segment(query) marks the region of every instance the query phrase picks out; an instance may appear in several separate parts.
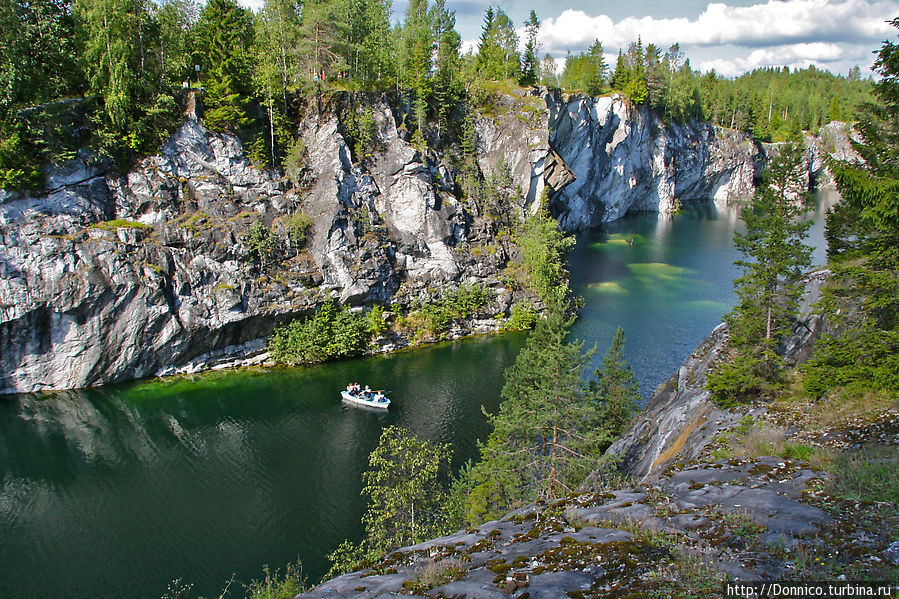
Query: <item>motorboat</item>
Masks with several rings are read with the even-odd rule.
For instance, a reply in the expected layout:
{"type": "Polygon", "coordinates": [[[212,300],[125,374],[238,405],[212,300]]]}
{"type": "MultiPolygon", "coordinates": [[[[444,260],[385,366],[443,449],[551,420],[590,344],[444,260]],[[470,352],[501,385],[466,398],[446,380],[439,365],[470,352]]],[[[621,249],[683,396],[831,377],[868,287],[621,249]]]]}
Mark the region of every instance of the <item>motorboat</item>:
{"type": "Polygon", "coordinates": [[[344,401],[358,405],[388,410],[391,400],[384,395],[382,391],[369,391],[361,390],[353,392],[349,390],[343,390],[340,394],[344,401]]]}

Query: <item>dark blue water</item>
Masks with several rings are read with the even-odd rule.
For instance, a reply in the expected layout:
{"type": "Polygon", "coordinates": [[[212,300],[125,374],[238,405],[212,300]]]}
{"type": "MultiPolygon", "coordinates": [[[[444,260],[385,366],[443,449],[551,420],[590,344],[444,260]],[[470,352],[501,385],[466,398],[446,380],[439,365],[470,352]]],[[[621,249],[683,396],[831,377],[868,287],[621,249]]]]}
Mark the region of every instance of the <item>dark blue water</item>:
{"type": "MultiPolygon", "coordinates": [[[[476,456],[476,441],[489,433],[480,406],[496,411],[504,368],[513,362],[525,339],[520,335],[476,339],[377,358],[307,368],[232,372],[38,396],[0,399],[0,597],[12,599],[63,597],[70,599],[159,598],[170,580],[180,578],[194,585],[194,595],[217,597],[231,574],[244,583],[261,576],[264,563],[277,567],[300,559],[313,580],[327,570],[325,555],[346,538],[359,538],[363,505],[360,476],[383,428],[391,423],[408,427],[425,439],[452,444],[455,465],[476,456]],[[394,403],[387,415],[342,406],[337,393],[351,380],[390,390],[394,403]]],[[[618,324],[625,328],[626,352],[646,394],[667,378],[732,305],[734,211],[722,214],[705,207],[669,217],[642,215],[627,218],[602,232],[582,236],[571,256],[572,285],[586,302],[573,334],[599,347],[597,365],[618,324]]]]}

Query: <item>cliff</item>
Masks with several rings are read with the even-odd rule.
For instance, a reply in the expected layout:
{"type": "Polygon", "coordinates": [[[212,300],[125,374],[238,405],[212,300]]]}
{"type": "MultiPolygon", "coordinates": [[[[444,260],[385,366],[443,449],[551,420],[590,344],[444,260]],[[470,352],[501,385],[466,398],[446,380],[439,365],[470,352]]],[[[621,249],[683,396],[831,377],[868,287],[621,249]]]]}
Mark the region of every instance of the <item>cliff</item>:
{"type": "MultiPolygon", "coordinates": [[[[396,106],[383,95],[329,97],[323,106],[306,106],[296,128],[304,150],[296,181],[252,165],[237,137],[208,131],[193,111],[157,155],[142,159],[125,175],[108,172],[84,155],[49,171],[46,189],[36,194],[0,194],[0,394],[70,388],[265,359],[265,339],[280,321],[309,314],[328,297],[353,305],[398,303],[405,306],[461,284],[476,284],[489,289],[489,305],[457,329],[457,334],[497,329],[513,302],[536,302],[526,291],[511,286],[504,272],[516,253],[505,224],[533,211],[544,188],[550,192],[551,208],[564,228],[572,230],[619,218],[630,210],[673,210],[679,201],[708,200],[724,203],[750,195],[761,151],[746,135],[702,124],[664,126],[654,115],[618,97],[588,98],[533,91],[498,97],[493,109],[475,120],[479,169],[486,175],[508,170],[521,196],[493,206],[483,198],[460,193],[460,168],[452,148],[420,150],[411,145],[396,106]],[[366,106],[374,121],[373,149],[363,157],[354,157],[341,115],[350,101],[366,106]],[[261,265],[247,236],[254,223],[262,223],[274,236],[261,265]],[[312,220],[307,244],[300,248],[290,240],[291,219],[302,213],[312,220]]],[[[405,341],[387,338],[387,347],[405,341]]]]}

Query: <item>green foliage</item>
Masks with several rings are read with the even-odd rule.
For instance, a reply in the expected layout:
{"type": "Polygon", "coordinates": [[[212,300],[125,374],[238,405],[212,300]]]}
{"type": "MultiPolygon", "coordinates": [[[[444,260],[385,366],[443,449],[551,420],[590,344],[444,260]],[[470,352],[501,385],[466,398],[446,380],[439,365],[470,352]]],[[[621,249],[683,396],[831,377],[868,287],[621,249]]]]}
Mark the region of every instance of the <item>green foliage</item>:
{"type": "Polygon", "coordinates": [[[426,333],[443,339],[452,320],[468,318],[486,306],[489,299],[489,293],[487,289],[480,286],[461,285],[457,288],[445,290],[439,297],[434,297],[420,305],[409,314],[399,320],[399,327],[406,330],[413,338],[417,338],[426,333]]]}
{"type": "Polygon", "coordinates": [[[812,221],[802,219],[808,208],[805,202],[806,186],[802,150],[798,146],[786,145],[771,159],[765,171],[763,184],[750,204],[741,210],[741,217],[746,225],[746,233],[735,233],[734,244],[743,257],[734,263],[744,271],[734,282],[739,303],[726,318],[731,330],[731,340],[734,345],[740,347],[758,344],[763,340],[777,342],[791,329],[801,288],[800,279],[811,260],[811,248],[803,243],[812,221]]]}
{"type": "Polygon", "coordinates": [[[637,410],[640,399],[637,380],[631,368],[626,362],[623,355],[623,349],[625,340],[623,330],[619,325],[614,335],[609,350],[603,359],[601,368],[596,370],[594,374],[594,381],[590,381],[591,389],[596,396],[600,397],[603,403],[602,410],[604,427],[617,436],[623,433],[637,410]]]}
{"type": "Polygon", "coordinates": [[[303,320],[297,319],[276,328],[269,341],[268,347],[272,361],[293,365],[316,363],[360,355],[365,351],[371,338],[368,319],[363,315],[338,306],[333,300],[329,300],[319,307],[313,317],[303,320]]]}
{"type": "Polygon", "coordinates": [[[306,154],[307,150],[305,145],[302,140],[298,138],[290,147],[283,161],[283,166],[288,177],[295,186],[302,180],[305,166],[306,154]]]}
{"type": "Polygon", "coordinates": [[[369,470],[363,474],[364,487],[363,494],[369,497],[370,503],[363,520],[366,532],[366,545],[371,551],[382,555],[396,548],[421,542],[444,531],[440,508],[444,495],[442,483],[446,477],[449,465],[449,446],[444,444],[433,444],[419,439],[401,427],[390,426],[383,431],[379,444],[369,457],[369,470]]]}
{"type": "Polygon", "coordinates": [[[478,76],[488,80],[496,80],[513,78],[518,79],[520,67],[518,49],[518,41],[513,22],[501,8],[495,9],[489,5],[485,12],[484,23],[475,58],[476,69],[478,76]]]}
{"type": "Polygon", "coordinates": [[[528,275],[528,285],[547,303],[557,297],[565,281],[564,255],[575,242],[571,237],[566,237],[558,228],[558,224],[546,211],[541,211],[527,218],[514,238],[528,275]]]}
{"type": "MultiPolygon", "coordinates": [[[[818,342],[813,357],[804,369],[803,385],[814,398],[843,387],[859,395],[871,390],[893,392],[899,387],[899,234],[899,106],[899,44],[885,41],[874,64],[882,78],[873,87],[880,104],[866,106],[858,125],[865,143],[853,144],[864,161],[851,163],[831,161],[830,165],[843,201],[828,214],[826,234],[833,272],[825,300],[822,304],[835,331],[818,342]]],[[[899,18],[890,23],[899,29],[899,18]]]]}
{"type": "Polygon", "coordinates": [[[593,351],[584,351],[582,342],[566,342],[572,320],[565,316],[564,304],[556,301],[545,318],[540,320],[514,365],[507,369],[502,393],[503,401],[498,414],[488,415],[494,428],[486,443],[481,444],[481,460],[463,470],[452,489],[449,513],[454,524],[476,524],[505,513],[510,509],[540,498],[551,500],[574,490],[600,462],[605,451],[630,415],[635,400],[632,374],[621,360],[620,352],[623,339],[619,333],[597,377],[591,380],[583,376],[593,351]]]}
{"type": "Polygon", "coordinates": [[[308,234],[312,224],[311,217],[302,212],[297,212],[286,219],[285,224],[289,241],[292,247],[298,249],[304,247],[306,243],[308,234]]]}
{"type": "Polygon", "coordinates": [[[247,245],[248,253],[253,260],[259,261],[263,270],[271,260],[278,248],[278,240],[271,230],[261,222],[256,222],[251,227],[244,239],[244,243],[247,245]]]}
{"type": "Polygon", "coordinates": [[[561,77],[561,85],[567,89],[583,91],[590,95],[599,95],[604,90],[608,67],[605,63],[603,45],[596,39],[587,51],[575,56],[570,54],[566,60],[565,67],[561,77]]]}
{"type": "Polygon", "coordinates": [[[35,158],[36,151],[26,147],[22,140],[22,133],[18,130],[11,130],[13,127],[5,127],[0,140],[0,189],[9,190],[27,189],[39,187],[44,182],[44,177],[40,167],[40,161],[35,158]]]}
{"type": "Polygon", "coordinates": [[[371,156],[377,141],[377,128],[371,108],[351,107],[346,108],[342,113],[341,121],[347,143],[351,147],[354,158],[359,161],[371,156]]]}
{"type": "Polygon", "coordinates": [[[206,126],[213,130],[220,131],[247,126],[253,121],[247,112],[252,92],[249,87],[252,80],[250,54],[250,48],[254,38],[254,29],[252,13],[232,0],[209,0],[201,11],[199,20],[195,28],[195,44],[194,59],[205,74],[203,82],[206,93],[204,101],[207,108],[203,118],[206,126]]]}
{"type": "Polygon", "coordinates": [[[853,329],[840,336],[826,336],[816,343],[814,356],[803,368],[803,386],[812,397],[821,397],[829,389],[844,387],[858,394],[870,390],[899,390],[899,330],[881,330],[869,325],[860,329],[853,329]]]}
{"type": "Polygon", "coordinates": [[[358,568],[361,564],[373,561],[400,547],[417,543],[446,532],[443,510],[446,495],[444,488],[448,474],[450,453],[448,445],[431,443],[418,438],[405,428],[390,425],[382,433],[377,448],[369,455],[369,470],[362,474],[365,486],[361,494],[368,496],[369,503],[363,519],[365,538],[358,544],[345,541],[327,557],[332,565],[327,577],[335,576],[358,568]]]}
{"type": "Polygon", "coordinates": [[[539,58],[538,60],[539,49],[538,36],[540,24],[535,11],[531,10],[528,19],[525,23],[526,42],[524,51],[521,58],[521,71],[519,82],[522,86],[530,86],[537,84],[539,77],[539,58]]]}
{"type": "Polygon", "coordinates": [[[388,330],[387,317],[384,307],[381,305],[374,305],[367,314],[368,323],[367,324],[369,332],[374,336],[380,336],[388,330]]]}
{"type": "Polygon", "coordinates": [[[302,564],[298,562],[294,564],[287,564],[283,576],[277,568],[273,573],[267,565],[263,566],[264,578],[252,581],[247,587],[247,599],[292,599],[298,594],[305,591],[305,579],[302,573],[302,564]]]}
{"type": "Polygon", "coordinates": [[[711,397],[714,402],[723,407],[731,407],[764,397],[769,391],[771,387],[771,364],[775,359],[763,352],[762,356],[750,351],[737,352],[732,361],[727,361],[719,363],[714,370],[708,373],[705,386],[711,393],[711,397]]]}
{"type": "Polygon", "coordinates": [[[75,20],[72,13],[72,3],[62,0],[8,0],[0,3],[0,121],[6,121],[15,109],[48,102],[79,93],[83,86],[83,76],[76,63],[75,32],[75,20]]]}
{"type": "Polygon", "coordinates": [[[530,305],[521,303],[517,303],[512,306],[509,319],[504,326],[504,330],[513,331],[521,331],[533,329],[536,324],[538,316],[536,310],[530,305]]]}
{"type": "Polygon", "coordinates": [[[745,233],[735,233],[734,244],[744,257],[734,263],[742,268],[742,275],[733,282],[739,302],[725,318],[730,328],[730,343],[735,352],[733,360],[720,362],[707,378],[706,386],[712,393],[713,400],[724,406],[734,405],[765,396],[780,382],[782,361],[773,349],[790,332],[796,317],[798,300],[802,290],[800,280],[805,268],[810,264],[811,248],[802,243],[812,222],[801,220],[807,210],[802,149],[788,144],[772,157],[765,171],[763,183],[750,204],[741,209],[741,216],[747,227],[745,233]]]}

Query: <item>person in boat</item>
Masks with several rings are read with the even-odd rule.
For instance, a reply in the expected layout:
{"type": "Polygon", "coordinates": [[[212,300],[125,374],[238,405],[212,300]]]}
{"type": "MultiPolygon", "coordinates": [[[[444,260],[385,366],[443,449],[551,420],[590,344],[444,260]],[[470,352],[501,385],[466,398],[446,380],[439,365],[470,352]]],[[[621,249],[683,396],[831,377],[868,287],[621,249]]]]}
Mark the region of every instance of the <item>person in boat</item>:
{"type": "Polygon", "coordinates": [[[370,396],[372,395],[372,391],[368,385],[366,385],[364,389],[363,395],[371,397],[370,396]]]}
{"type": "Polygon", "coordinates": [[[382,403],[385,401],[385,397],[382,391],[377,391],[374,396],[374,400],[380,403],[382,403]]]}

